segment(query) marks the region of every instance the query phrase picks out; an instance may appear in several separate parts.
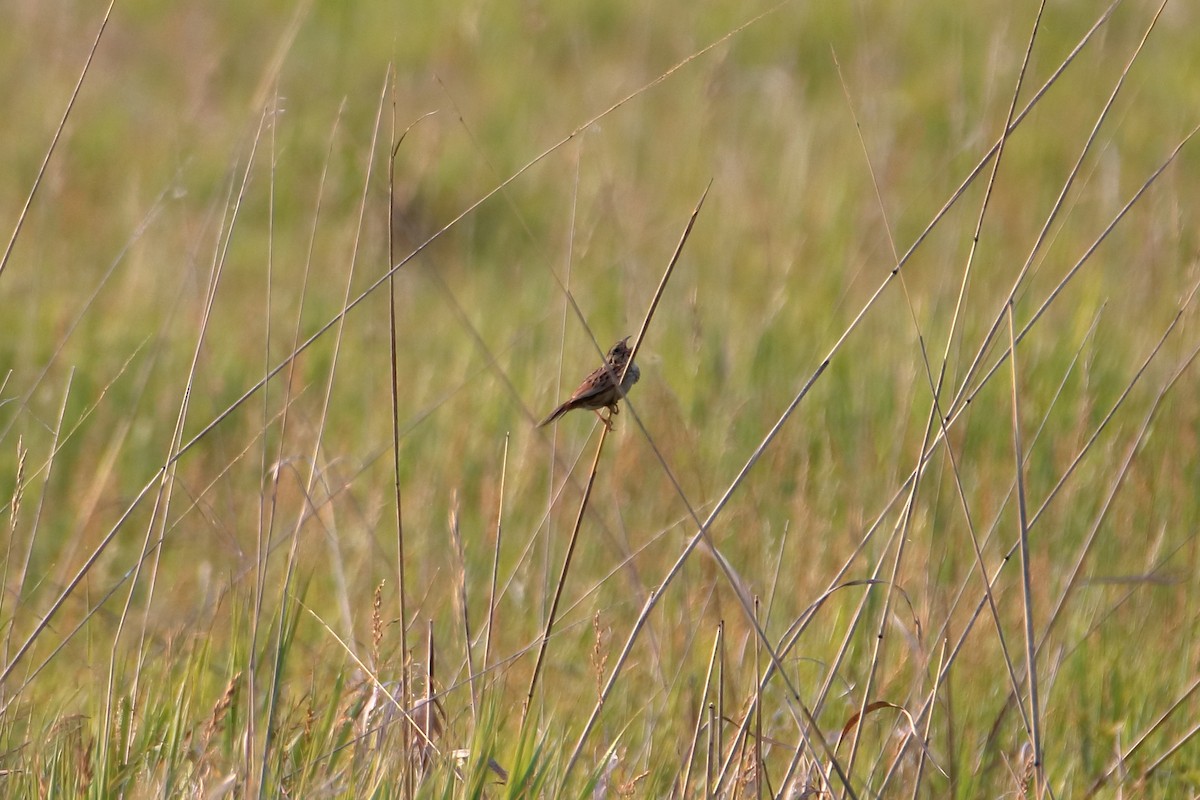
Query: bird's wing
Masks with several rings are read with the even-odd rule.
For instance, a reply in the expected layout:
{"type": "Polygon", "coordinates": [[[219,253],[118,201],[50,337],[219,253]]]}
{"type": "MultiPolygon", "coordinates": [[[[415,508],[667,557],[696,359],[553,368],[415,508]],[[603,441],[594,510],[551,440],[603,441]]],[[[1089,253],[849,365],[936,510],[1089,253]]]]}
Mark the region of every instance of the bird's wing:
{"type": "Polygon", "coordinates": [[[598,396],[609,390],[612,384],[612,379],[609,373],[610,366],[606,365],[599,368],[591,373],[576,390],[567,403],[574,403],[598,396]]]}

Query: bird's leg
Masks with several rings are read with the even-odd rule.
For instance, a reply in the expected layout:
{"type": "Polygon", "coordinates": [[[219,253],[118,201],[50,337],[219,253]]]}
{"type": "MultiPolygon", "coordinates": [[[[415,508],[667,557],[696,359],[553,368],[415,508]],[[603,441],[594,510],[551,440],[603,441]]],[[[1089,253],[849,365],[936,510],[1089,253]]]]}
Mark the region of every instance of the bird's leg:
{"type": "Polygon", "coordinates": [[[609,414],[606,424],[611,433],[613,429],[614,417],[619,414],[619,405],[615,402],[607,406],[609,414]]]}
{"type": "Polygon", "coordinates": [[[602,415],[599,409],[593,409],[594,413],[609,432],[613,431],[612,413],[607,417],[602,415]]]}

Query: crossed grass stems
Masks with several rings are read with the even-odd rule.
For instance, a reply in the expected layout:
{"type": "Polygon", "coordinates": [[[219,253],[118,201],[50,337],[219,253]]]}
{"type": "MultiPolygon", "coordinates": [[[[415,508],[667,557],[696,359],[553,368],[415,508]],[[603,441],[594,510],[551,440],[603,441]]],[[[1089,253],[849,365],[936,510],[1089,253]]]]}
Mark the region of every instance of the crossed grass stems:
{"type": "MultiPolygon", "coordinates": [[[[862,627],[867,592],[864,593],[836,657],[812,706],[806,705],[783,668],[782,659],[786,658],[821,606],[832,594],[852,586],[885,587],[884,611],[879,618],[877,644],[870,663],[868,686],[863,691],[860,712],[855,721],[880,707],[871,704],[871,686],[883,652],[886,622],[897,589],[895,581],[903,556],[903,543],[906,538],[921,477],[939,447],[948,441],[948,432],[983,386],[987,384],[1013,355],[1019,344],[1126,214],[1172,162],[1197,131],[1187,134],[1114,217],[1019,330],[1015,320],[1015,305],[1024,282],[1058,214],[1064,207],[1070,189],[1149,33],[1153,30],[1159,15],[1149,24],[1145,36],[1126,64],[1010,291],[951,400],[942,408],[942,387],[958,321],[958,308],[936,378],[925,349],[923,337],[913,313],[913,321],[925,361],[925,373],[929,383],[931,406],[922,447],[916,465],[865,533],[828,588],[774,645],[759,623],[756,598],[709,537],[711,526],[778,433],[886,289],[897,277],[903,286],[902,269],[932,230],[982,173],[989,162],[993,165],[980,210],[970,255],[963,273],[963,294],[972,268],[973,254],[987,211],[1006,140],[1109,18],[1118,3],[1110,5],[1019,113],[1015,112],[1024,72],[1038,29],[1035,22],[1003,132],[903,256],[895,259],[895,265],[782,413],[703,521],[685,495],[632,405],[628,404],[639,431],[652,449],[664,473],[671,480],[696,530],[670,569],[647,599],[602,689],[594,708],[568,758],[560,783],[564,786],[580,759],[604,705],[614,690],[637,640],[658,602],[694,551],[701,546],[717,563],[756,635],[756,656],[761,650],[768,662],[734,741],[748,742],[749,727],[761,709],[761,695],[773,676],[783,683],[788,708],[804,740],[798,748],[782,781],[785,785],[801,767],[802,758],[810,757],[819,766],[820,780],[829,788],[842,791],[848,798],[858,795],[849,775],[853,774],[862,725],[854,724],[851,752],[845,764],[839,756],[838,750],[825,739],[816,721],[850,643],[851,635],[862,627]],[[897,546],[890,579],[880,579],[885,560],[882,557],[867,580],[846,580],[853,564],[898,504],[903,503],[900,521],[893,528],[883,551],[886,554],[897,546]],[[1002,351],[983,369],[989,355],[998,345],[1002,351]],[[1000,337],[1007,328],[1008,343],[1000,337]]],[[[113,645],[111,663],[116,664],[116,652],[132,603],[132,588],[139,579],[144,562],[158,555],[171,530],[166,525],[171,494],[170,484],[177,461],[285,369],[292,369],[297,357],[331,330],[335,330],[339,342],[346,317],[367,297],[388,283],[393,304],[390,306],[392,341],[396,346],[393,278],[399,270],[420,255],[435,241],[496,194],[503,191],[530,168],[571,141],[576,135],[633,99],[669,78],[675,72],[771,13],[783,3],[758,16],[677,64],[646,85],[619,101],[525,164],[399,261],[395,258],[393,232],[388,230],[392,267],[365,291],[351,299],[349,277],[342,310],[307,339],[300,341],[298,320],[291,355],[265,372],[264,377],[185,443],[182,434],[197,363],[207,332],[208,312],[211,311],[241,200],[245,196],[250,172],[265,127],[261,124],[238,188],[231,181],[225,239],[214,256],[205,313],[198,336],[173,442],[163,463],[42,616],[42,620],[10,658],[0,674],[0,684],[7,681],[34,643],[48,628],[54,615],[74,592],[134,511],[150,495],[155,497],[155,513],[147,530],[139,560],[29,674],[21,685],[7,694],[3,708],[8,708],[76,633],[132,577],[113,645]]],[[[983,563],[982,551],[996,531],[1001,511],[999,511],[982,545],[976,535],[952,447],[946,447],[956,487],[970,531],[977,566],[984,590],[967,625],[953,647],[943,651],[934,685],[916,713],[908,717],[910,729],[906,744],[898,752],[882,778],[882,792],[894,775],[911,742],[919,738],[916,728],[923,724],[926,738],[932,721],[932,707],[941,681],[945,678],[979,615],[987,608],[1002,644],[1010,684],[1009,708],[1017,708],[1033,751],[1033,766],[1038,794],[1053,794],[1046,780],[1039,734],[1040,709],[1036,697],[1037,655],[1078,583],[1082,567],[1109,507],[1131,465],[1137,446],[1144,440],[1154,415],[1167,393],[1191,365],[1198,352],[1194,350],[1182,360],[1167,381],[1162,384],[1115,478],[1074,564],[1071,574],[1040,639],[1035,641],[1029,600],[1028,533],[1064,485],[1126,399],[1183,316],[1195,294],[1195,287],[1180,305],[1174,318],[1123,392],[1037,511],[1030,515],[1026,510],[1023,484],[1024,453],[1030,452],[1041,431],[1026,446],[1017,420],[1019,419],[1016,360],[1009,361],[1013,384],[1014,482],[1006,496],[1009,499],[1015,490],[1020,508],[1020,534],[1008,553],[1021,551],[1023,570],[1025,672],[1030,687],[1028,708],[1020,701],[1022,678],[1004,643],[992,587],[1009,558],[1007,556],[989,579],[983,563]]],[[[487,635],[483,668],[477,671],[472,665],[467,679],[440,692],[439,697],[465,684],[472,687],[478,677],[505,664],[536,646],[538,650],[522,716],[530,711],[542,665],[559,614],[556,612],[569,574],[569,567],[608,431],[602,431],[583,491],[579,509],[543,633],[522,652],[489,665],[490,638],[496,600],[496,572],[493,564],[492,595],[489,599],[487,635]]],[[[260,549],[255,571],[259,581],[255,595],[255,627],[263,607],[262,601],[266,591],[261,582],[269,551],[285,541],[291,543],[279,614],[279,635],[282,637],[290,607],[291,590],[297,558],[297,543],[302,524],[319,510],[313,506],[303,510],[292,529],[292,536],[272,539],[268,532],[260,534],[260,549]]],[[[693,212],[658,286],[632,348],[635,359],[703,204],[707,188],[693,212]]],[[[275,644],[275,675],[269,687],[271,698],[259,775],[260,786],[266,783],[284,645],[281,637],[275,644]]],[[[1147,739],[1194,692],[1194,685],[1169,707],[1151,728],[1136,739],[1105,773],[1097,778],[1093,791],[1111,779],[1122,759],[1131,756],[1147,739]]],[[[406,620],[402,524],[399,479],[396,486],[398,560],[400,619],[406,620]]],[[[395,459],[397,474],[401,433],[399,419],[395,351],[392,354],[393,417],[395,425],[391,450],[395,459]]],[[[714,779],[710,778],[710,789],[720,792],[732,776],[738,747],[731,747],[714,779]]],[[[488,363],[515,395],[514,389],[477,331],[470,330],[478,347],[484,351],[488,363]]],[[[401,697],[387,696],[401,714],[412,708],[411,686],[407,679],[401,681],[401,697]]],[[[1194,728],[1156,760],[1145,773],[1152,772],[1198,731],[1194,728]]],[[[586,319],[558,275],[551,270],[579,321],[588,330],[586,319]]],[[[312,497],[317,479],[315,450],[306,482],[306,496],[312,497]]],[[[378,137],[391,74],[385,79],[374,134],[378,137]]],[[[57,429],[55,445],[43,470],[47,472],[56,452],[75,429],[59,439],[57,429]]],[[[916,786],[928,755],[923,743],[917,740],[919,765],[916,786]]],[[[115,696],[115,670],[110,670],[108,707],[111,713],[115,696]]],[[[415,719],[403,726],[406,753],[408,751],[410,730],[420,730],[415,719]]],[[[322,422],[328,417],[329,392],[333,385],[333,369],[326,388],[326,405],[321,415],[322,422]]],[[[247,766],[254,760],[255,736],[248,737],[247,766]]],[[[5,254],[4,265],[24,219],[23,211],[5,254]]],[[[394,135],[391,149],[393,163],[404,136],[394,135]]],[[[368,201],[365,181],[360,205],[360,227],[368,201]]],[[[135,696],[143,659],[139,659],[134,678],[135,696]]],[[[967,581],[961,585],[954,606],[966,595],[967,581]]],[[[359,238],[356,237],[349,276],[356,262],[359,238]]],[[[364,669],[378,687],[384,686],[372,670],[364,669]]],[[[197,505],[220,476],[192,501],[197,505]]],[[[279,416],[284,427],[290,399],[279,416]]],[[[255,671],[251,669],[248,679],[253,693],[255,671]]],[[[374,144],[372,142],[372,164],[368,165],[368,175],[373,171],[374,144]]],[[[30,193],[26,209],[30,206],[38,185],[30,193]]],[[[157,569],[151,568],[151,594],[157,569]]],[[[519,404],[531,421],[534,419],[523,404],[519,404]]],[[[320,211],[314,216],[314,238],[320,211]]],[[[59,132],[69,116],[70,107],[64,116],[59,132]]],[[[264,471],[271,472],[278,481],[278,469],[264,471]]],[[[465,325],[471,325],[464,315],[459,316],[465,325]]],[[[471,690],[473,709],[476,701],[474,689],[471,690]]],[[[275,420],[264,417],[264,427],[275,420]]],[[[389,170],[389,188],[395,165],[389,170]]],[[[145,624],[139,634],[144,643],[145,624]]],[[[267,119],[271,109],[264,111],[263,120],[267,119]]],[[[249,452],[249,446],[233,463],[249,452]]],[[[407,644],[402,644],[402,652],[408,653],[407,644]]],[[[426,745],[436,747],[426,736],[426,745]]],[[[254,719],[248,720],[253,734],[254,719]]],[[[935,639],[943,638],[945,627],[935,639]]],[[[574,482],[568,470],[567,482],[574,482]]],[[[323,434],[317,434],[318,447],[323,434]]],[[[761,735],[754,739],[761,746],[761,735]]],[[[501,537],[497,536],[497,555],[501,537]]],[[[47,161],[53,153],[52,142],[47,161]]]]}

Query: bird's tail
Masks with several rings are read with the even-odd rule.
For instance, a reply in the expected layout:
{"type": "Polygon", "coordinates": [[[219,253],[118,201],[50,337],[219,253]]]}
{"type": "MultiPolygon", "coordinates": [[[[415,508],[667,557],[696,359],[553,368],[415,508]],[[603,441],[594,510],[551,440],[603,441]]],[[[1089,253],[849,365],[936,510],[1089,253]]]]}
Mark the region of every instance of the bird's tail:
{"type": "Polygon", "coordinates": [[[539,423],[538,427],[543,427],[548,425],[556,420],[568,411],[570,410],[570,403],[566,402],[556,408],[546,419],[539,423]]]}

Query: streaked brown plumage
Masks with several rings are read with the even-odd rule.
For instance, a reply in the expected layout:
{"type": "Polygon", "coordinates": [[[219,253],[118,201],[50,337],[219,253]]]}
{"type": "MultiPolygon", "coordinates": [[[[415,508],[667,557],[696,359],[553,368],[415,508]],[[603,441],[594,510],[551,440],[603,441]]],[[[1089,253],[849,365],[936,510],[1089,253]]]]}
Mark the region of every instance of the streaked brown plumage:
{"type": "Polygon", "coordinates": [[[546,426],[569,411],[579,408],[593,410],[610,431],[612,429],[611,416],[618,414],[618,402],[640,378],[640,371],[637,365],[629,362],[631,351],[627,344],[629,337],[625,337],[611,348],[606,358],[605,364],[588,375],[567,401],[555,409],[539,426],[546,426]],[[610,413],[608,418],[601,416],[598,411],[606,407],[610,413]],[[624,370],[624,376],[619,391],[615,382],[620,378],[624,370]]]}

